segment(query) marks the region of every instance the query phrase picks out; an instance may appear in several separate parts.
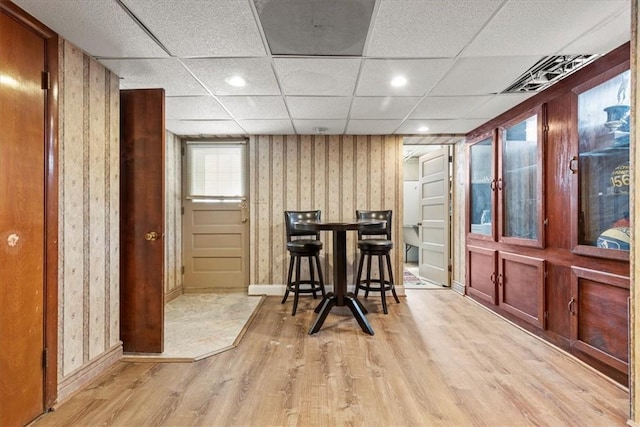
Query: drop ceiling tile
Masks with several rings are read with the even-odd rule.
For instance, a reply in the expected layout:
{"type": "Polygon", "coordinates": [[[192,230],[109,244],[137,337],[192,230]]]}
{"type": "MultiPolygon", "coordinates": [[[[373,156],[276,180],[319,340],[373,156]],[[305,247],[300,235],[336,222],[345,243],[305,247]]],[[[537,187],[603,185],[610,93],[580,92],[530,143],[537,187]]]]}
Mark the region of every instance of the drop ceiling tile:
{"type": "Polygon", "coordinates": [[[279,95],[279,90],[270,61],[266,58],[228,58],[220,59],[216,58],[206,59],[187,59],[183,60],[186,67],[215,95],[279,95]],[[246,81],[246,85],[242,87],[231,86],[225,82],[225,77],[240,76],[246,81]]]}
{"type": "Polygon", "coordinates": [[[121,0],[174,56],[185,57],[252,56],[265,56],[266,52],[249,1],[210,0],[206,1],[196,0],[166,1],[132,0],[121,0]]]}
{"type": "Polygon", "coordinates": [[[485,23],[495,12],[503,0],[466,1],[381,0],[374,22],[366,52],[366,56],[403,57],[454,57],[468,44],[485,23]]]}
{"type": "Polygon", "coordinates": [[[355,97],[351,108],[350,117],[353,119],[404,119],[420,101],[421,97],[392,97],[389,96],[385,97],[355,97]]]}
{"type": "Polygon", "coordinates": [[[275,69],[284,94],[289,95],[338,96],[351,96],[353,93],[360,65],[361,59],[341,58],[274,58],[275,69]]]}
{"type": "Polygon", "coordinates": [[[576,54],[604,54],[625,43],[631,39],[631,13],[626,9],[614,17],[601,26],[595,27],[587,33],[581,36],[569,45],[560,50],[559,54],[573,55],[576,54]]]}
{"type": "Polygon", "coordinates": [[[352,0],[346,1],[254,0],[261,25],[269,45],[270,52],[274,55],[314,55],[359,56],[363,54],[363,49],[370,23],[375,0],[352,0]]]}
{"type": "Polygon", "coordinates": [[[219,97],[218,99],[222,104],[232,115],[236,119],[288,119],[289,117],[283,98],[279,96],[236,96],[232,97],[219,97]]]}
{"type": "Polygon", "coordinates": [[[575,0],[571,1],[510,1],[505,4],[490,22],[465,50],[462,56],[542,55],[553,55],[561,47],[569,44],[628,5],[626,0],[575,0]]]}
{"type": "Polygon", "coordinates": [[[315,128],[326,128],[326,130],[320,132],[325,135],[339,134],[343,134],[347,120],[294,120],[294,124],[297,134],[307,135],[316,134],[319,132],[315,128]]]}
{"type": "Polygon", "coordinates": [[[232,134],[234,135],[245,134],[245,132],[235,121],[229,120],[166,120],[165,123],[166,129],[177,135],[184,136],[201,136],[228,135],[232,134]]]}
{"type": "Polygon", "coordinates": [[[169,96],[165,98],[165,110],[167,119],[174,119],[178,120],[182,119],[203,120],[231,119],[231,117],[224,109],[216,99],[211,96],[195,96],[173,97],[169,96]]]}
{"type": "Polygon", "coordinates": [[[483,119],[486,121],[494,118],[514,107],[531,97],[535,95],[535,93],[520,93],[514,94],[508,93],[510,94],[500,94],[496,95],[483,104],[479,106],[469,113],[467,114],[466,118],[475,119],[483,119]]]}
{"type": "Polygon", "coordinates": [[[352,135],[362,134],[365,135],[391,135],[399,127],[403,120],[353,120],[353,119],[348,122],[345,134],[352,135]]]}
{"type": "Polygon", "coordinates": [[[432,96],[477,95],[485,95],[498,93],[504,90],[523,73],[542,58],[538,56],[507,56],[499,57],[459,58],[449,72],[428,94],[432,96]]]}
{"type": "Polygon", "coordinates": [[[347,117],[351,103],[351,97],[315,97],[287,96],[286,101],[291,117],[295,119],[342,119],[347,117]]]}
{"type": "Polygon", "coordinates": [[[165,96],[177,96],[208,95],[206,89],[189,73],[178,60],[171,58],[166,59],[104,59],[99,61],[121,78],[120,83],[121,89],[160,88],[165,88],[165,96]]]}
{"type": "Polygon", "coordinates": [[[444,75],[452,63],[451,59],[413,59],[395,60],[369,59],[364,62],[356,92],[356,96],[422,96],[430,90],[444,75]],[[404,87],[393,87],[390,83],[393,78],[401,75],[409,81],[404,87]]]}
{"type": "Polygon", "coordinates": [[[457,119],[455,120],[406,120],[395,133],[398,134],[443,134],[441,133],[462,134],[467,133],[483,124],[487,120],[481,119],[457,119]],[[420,131],[419,129],[424,126],[428,126],[428,131],[420,131]]]}
{"type": "Polygon", "coordinates": [[[478,106],[492,98],[492,96],[452,96],[450,97],[425,97],[411,114],[408,119],[453,119],[463,117],[478,106]]]}
{"type": "Polygon", "coordinates": [[[290,120],[240,120],[239,122],[242,127],[246,130],[248,134],[261,135],[288,135],[295,134],[293,127],[290,120]]]}
{"type": "Polygon", "coordinates": [[[116,1],[75,0],[59,0],[53,1],[31,0],[16,0],[15,3],[55,31],[63,38],[71,42],[94,57],[123,57],[154,58],[168,57],[167,53],[141,29],[116,1]]]}

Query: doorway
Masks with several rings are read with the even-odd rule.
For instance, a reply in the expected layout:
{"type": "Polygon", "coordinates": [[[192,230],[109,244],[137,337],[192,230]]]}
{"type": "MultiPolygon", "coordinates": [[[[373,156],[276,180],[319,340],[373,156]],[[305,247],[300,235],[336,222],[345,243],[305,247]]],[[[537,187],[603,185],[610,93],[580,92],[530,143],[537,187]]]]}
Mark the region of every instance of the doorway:
{"type": "Polygon", "coordinates": [[[246,292],[248,288],[249,229],[248,218],[247,140],[188,140],[184,142],[183,177],[183,203],[184,209],[183,232],[183,245],[184,267],[183,288],[185,293],[222,292],[246,292]]]}
{"type": "Polygon", "coordinates": [[[450,215],[452,211],[451,200],[451,146],[447,144],[426,144],[406,143],[414,137],[406,137],[403,149],[404,156],[403,207],[404,279],[404,287],[408,289],[424,289],[450,287],[451,281],[451,268],[452,264],[450,215]]]}
{"type": "Polygon", "coordinates": [[[57,36],[25,14],[11,3],[1,2],[0,7],[0,81],[0,133],[3,137],[0,141],[0,243],[2,260],[0,267],[2,279],[0,287],[0,426],[24,426],[55,402],[57,384],[57,241],[58,237],[57,136],[57,36]]]}

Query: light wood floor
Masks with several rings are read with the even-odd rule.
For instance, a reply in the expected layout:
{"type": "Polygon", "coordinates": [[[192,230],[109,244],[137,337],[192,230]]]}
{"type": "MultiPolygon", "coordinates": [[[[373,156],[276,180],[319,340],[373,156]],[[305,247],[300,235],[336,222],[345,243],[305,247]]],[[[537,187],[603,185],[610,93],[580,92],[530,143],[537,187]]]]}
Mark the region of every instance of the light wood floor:
{"type": "Polygon", "coordinates": [[[361,332],[352,316],[341,309],[333,311],[318,334],[309,337],[307,331],[314,317],[311,297],[302,298],[296,317],[290,317],[291,302],[281,306],[279,298],[267,297],[237,348],[194,363],[118,363],[113,370],[36,422],[39,426],[364,426],[624,426],[627,419],[629,405],[627,391],[451,290],[409,290],[399,305],[389,298],[389,315],[385,316],[372,297],[365,303],[375,335],[369,336],[361,332]]]}

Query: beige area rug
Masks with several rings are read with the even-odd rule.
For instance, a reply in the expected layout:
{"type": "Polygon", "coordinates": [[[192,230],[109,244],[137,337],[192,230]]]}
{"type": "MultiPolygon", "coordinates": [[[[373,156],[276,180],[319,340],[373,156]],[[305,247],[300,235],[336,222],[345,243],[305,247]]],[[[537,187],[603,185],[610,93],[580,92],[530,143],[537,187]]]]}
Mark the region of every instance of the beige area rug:
{"type": "Polygon", "coordinates": [[[265,298],[260,296],[250,296],[238,293],[224,293],[218,294],[209,293],[205,294],[183,294],[165,305],[165,332],[164,352],[160,354],[138,353],[125,353],[122,360],[137,362],[193,362],[219,353],[237,346],[253,318],[254,314],[262,303],[265,298]]]}

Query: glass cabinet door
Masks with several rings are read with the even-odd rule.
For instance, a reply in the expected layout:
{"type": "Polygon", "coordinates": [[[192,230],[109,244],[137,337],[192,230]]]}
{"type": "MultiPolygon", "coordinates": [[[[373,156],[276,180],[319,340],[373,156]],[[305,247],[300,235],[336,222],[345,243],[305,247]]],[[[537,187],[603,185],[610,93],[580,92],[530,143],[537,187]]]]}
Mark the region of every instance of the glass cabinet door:
{"type": "Polygon", "coordinates": [[[542,149],[543,145],[540,118],[541,114],[537,112],[522,120],[518,119],[515,124],[501,128],[499,157],[500,161],[500,172],[497,183],[499,209],[502,215],[500,240],[508,243],[541,247],[543,246],[543,230],[542,215],[543,209],[542,184],[542,149]]]}
{"type": "Polygon", "coordinates": [[[494,170],[494,154],[493,138],[489,137],[481,141],[470,146],[469,151],[470,179],[469,193],[470,221],[470,232],[473,233],[493,237],[493,191],[495,183],[493,170],[494,170]]]}
{"type": "Polygon", "coordinates": [[[576,252],[618,259],[628,259],[628,252],[630,248],[629,191],[630,173],[629,158],[630,110],[630,71],[625,71],[604,82],[583,92],[578,95],[578,126],[579,148],[578,174],[579,200],[577,243],[576,252]]]}

